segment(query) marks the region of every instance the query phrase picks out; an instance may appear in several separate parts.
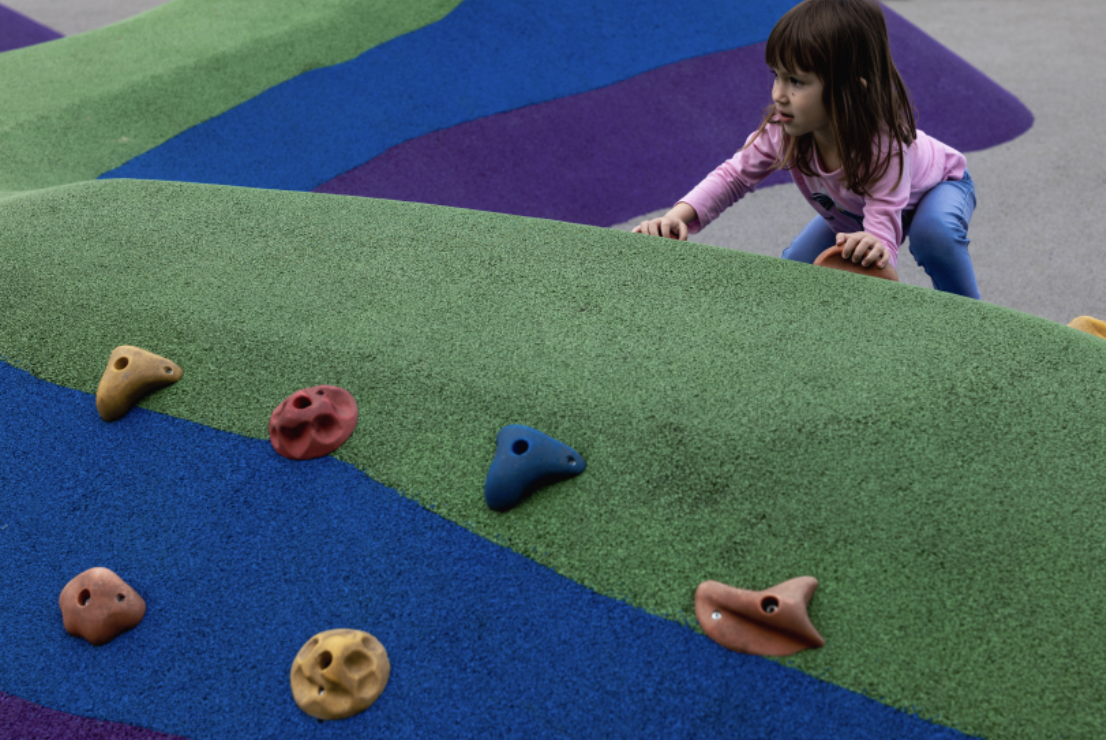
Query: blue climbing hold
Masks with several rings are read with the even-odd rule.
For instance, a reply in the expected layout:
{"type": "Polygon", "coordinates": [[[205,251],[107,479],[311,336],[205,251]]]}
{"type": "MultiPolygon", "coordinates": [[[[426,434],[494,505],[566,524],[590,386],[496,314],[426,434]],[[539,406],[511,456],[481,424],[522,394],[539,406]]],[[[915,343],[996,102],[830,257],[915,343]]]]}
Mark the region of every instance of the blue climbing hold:
{"type": "Polygon", "coordinates": [[[555,479],[576,475],[584,471],[586,464],[583,458],[569,446],[537,430],[521,425],[507,425],[500,430],[496,437],[497,449],[486,478],[485,495],[487,504],[492,510],[502,511],[513,507],[537,484],[551,482],[555,479]]]}

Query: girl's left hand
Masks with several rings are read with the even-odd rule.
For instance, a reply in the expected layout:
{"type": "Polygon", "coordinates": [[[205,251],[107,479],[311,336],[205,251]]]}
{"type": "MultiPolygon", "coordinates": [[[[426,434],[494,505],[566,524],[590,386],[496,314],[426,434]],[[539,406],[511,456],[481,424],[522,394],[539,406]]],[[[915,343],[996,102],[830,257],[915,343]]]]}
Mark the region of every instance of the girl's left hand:
{"type": "Polygon", "coordinates": [[[868,267],[875,263],[877,267],[881,269],[886,266],[890,258],[889,252],[881,240],[864,231],[846,234],[838,232],[836,245],[843,248],[841,255],[844,259],[850,260],[855,263],[859,263],[864,267],[868,267]]]}

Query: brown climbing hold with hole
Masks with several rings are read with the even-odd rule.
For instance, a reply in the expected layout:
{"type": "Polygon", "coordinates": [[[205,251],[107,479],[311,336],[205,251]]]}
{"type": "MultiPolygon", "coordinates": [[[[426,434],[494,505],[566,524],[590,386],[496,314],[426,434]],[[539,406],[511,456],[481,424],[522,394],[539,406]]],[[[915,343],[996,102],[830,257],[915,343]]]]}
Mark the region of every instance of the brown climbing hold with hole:
{"type": "Polygon", "coordinates": [[[269,423],[270,440],[273,447],[278,453],[287,458],[297,460],[313,459],[331,453],[343,444],[353,432],[358,418],[358,407],[353,397],[348,391],[336,386],[320,385],[295,392],[279,404],[271,415],[269,423]]]}
{"type": "Polygon", "coordinates": [[[787,656],[805,649],[821,647],[826,643],[812,624],[807,611],[808,604],[818,586],[818,579],[808,576],[791,579],[765,591],[753,591],[732,587],[716,581],[706,581],[700,584],[695,593],[695,609],[697,618],[706,635],[724,647],[737,652],[766,656],[787,656]]]}
{"type": "Polygon", "coordinates": [[[137,347],[125,345],[115,348],[110,357],[97,389],[96,398],[97,410],[104,421],[113,421],[122,417],[142,398],[152,392],[180,380],[183,374],[181,369],[176,363],[137,347]]]}
{"type": "Polygon", "coordinates": [[[83,638],[95,646],[103,645],[139,624],[146,612],[146,604],[143,598],[119,576],[108,568],[95,567],[78,574],[62,589],[59,599],[65,630],[71,635],[83,638]]]}
{"type": "Polygon", "coordinates": [[[344,719],[364,711],[377,700],[385,688],[390,676],[390,663],[386,650],[372,634],[354,629],[333,629],[316,634],[298,652],[292,664],[290,678],[293,697],[300,709],[312,717],[322,720],[344,719]]]}

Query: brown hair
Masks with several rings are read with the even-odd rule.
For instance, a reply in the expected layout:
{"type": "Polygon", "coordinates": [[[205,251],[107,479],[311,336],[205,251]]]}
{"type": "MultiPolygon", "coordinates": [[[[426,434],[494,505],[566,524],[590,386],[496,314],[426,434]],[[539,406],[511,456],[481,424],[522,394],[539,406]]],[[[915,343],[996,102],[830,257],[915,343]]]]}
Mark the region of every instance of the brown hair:
{"type": "MultiPolygon", "coordinates": [[[[771,31],[767,42],[765,60],[771,68],[815,74],[823,82],[823,102],[843,168],[846,188],[862,196],[869,195],[868,188],[886,174],[895,155],[899,157],[899,180],[902,176],[902,153],[917,137],[911,97],[893,62],[883,11],[875,0],[805,0],[786,13],[771,31]]],[[[795,138],[783,133],[784,147],[775,168],[797,167],[802,174],[813,176],[814,134],[806,134],[795,138]]],[[[770,125],[780,125],[778,120],[772,120],[775,106],[770,106],[749,145],[770,125]]]]}

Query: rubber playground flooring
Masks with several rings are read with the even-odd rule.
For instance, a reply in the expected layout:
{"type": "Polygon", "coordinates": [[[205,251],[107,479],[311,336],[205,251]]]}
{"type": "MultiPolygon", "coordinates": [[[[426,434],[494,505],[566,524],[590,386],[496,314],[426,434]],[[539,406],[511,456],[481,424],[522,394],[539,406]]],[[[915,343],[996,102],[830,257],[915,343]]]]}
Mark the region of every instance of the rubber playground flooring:
{"type": "MultiPolygon", "coordinates": [[[[4,425],[0,545],[8,573],[2,602],[9,635],[0,669],[0,730],[27,735],[125,737],[501,736],[510,737],[1095,737],[1102,731],[1101,554],[1104,342],[1079,331],[1008,308],[717,247],[663,242],[600,227],[653,208],[654,190],[604,200],[589,220],[340,194],[336,181],[402,185],[471,174],[474,160],[440,158],[492,137],[500,152],[529,137],[536,153],[557,121],[601,121],[595,141],[608,141],[624,89],[703,77],[712,61],[742,68],[788,3],[716,4],[681,41],[658,51],[623,29],[642,4],[614,3],[567,47],[541,30],[566,27],[588,10],[495,2],[266,4],[176,0],[122,24],[1,54],[4,91],[0,379],[20,423],[4,425]],[[821,580],[809,613],[828,644],[778,661],[729,653],[702,635],[692,613],[694,587],[707,578],[759,590],[801,574],[821,580]],[[340,626],[369,630],[390,650],[393,678],[375,706],[350,720],[320,724],[297,709],[287,688],[290,660],[311,635],[340,626]],[[581,451],[589,469],[501,514],[487,510],[481,493],[497,430],[513,422],[536,427],[581,451]],[[350,389],[361,409],[356,433],[333,456],[303,464],[280,459],[266,441],[268,413],[294,390],[323,382],[350,389]],[[100,649],[63,633],[56,594],[73,575],[96,564],[113,568],[149,602],[140,626],[100,649]],[[113,425],[100,421],[91,398],[112,347],[137,344],[180,363],[185,377],[113,425]],[[857,331],[856,315],[896,315],[857,331]]],[[[931,117],[989,147],[1017,138],[1032,122],[1018,100],[903,21],[890,19],[915,64],[966,80],[962,94],[1008,110],[1003,125],[980,130],[934,104],[931,117]]],[[[572,205],[561,182],[518,203],[572,205]]],[[[495,199],[488,173],[456,191],[495,199]]],[[[517,184],[530,181],[497,159],[490,170],[517,184]]],[[[667,125],[663,119],[632,130],[640,142],[667,125]]],[[[707,142],[723,128],[709,123],[694,134],[707,142]]]]}

